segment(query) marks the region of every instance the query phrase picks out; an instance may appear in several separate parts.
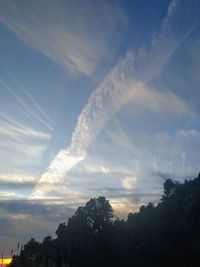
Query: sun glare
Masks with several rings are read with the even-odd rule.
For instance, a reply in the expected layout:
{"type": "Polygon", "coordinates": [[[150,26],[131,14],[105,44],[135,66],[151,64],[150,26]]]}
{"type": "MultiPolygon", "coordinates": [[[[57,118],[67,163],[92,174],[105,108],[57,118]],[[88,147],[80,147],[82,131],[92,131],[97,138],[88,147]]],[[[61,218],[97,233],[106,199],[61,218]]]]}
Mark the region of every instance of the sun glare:
{"type": "Polygon", "coordinates": [[[11,263],[12,259],[8,258],[5,258],[5,260],[4,258],[2,262],[1,260],[2,265],[7,265],[11,263]]]}

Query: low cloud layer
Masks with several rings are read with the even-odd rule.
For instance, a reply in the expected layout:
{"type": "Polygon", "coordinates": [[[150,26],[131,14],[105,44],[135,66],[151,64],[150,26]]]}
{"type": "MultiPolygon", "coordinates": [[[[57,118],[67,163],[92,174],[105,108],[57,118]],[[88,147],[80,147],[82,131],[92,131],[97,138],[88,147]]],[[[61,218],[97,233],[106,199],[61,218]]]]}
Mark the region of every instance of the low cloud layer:
{"type": "Polygon", "coordinates": [[[74,210],[67,206],[67,204],[61,203],[60,204],[56,203],[49,202],[47,203],[38,201],[16,200],[0,200],[0,220],[1,228],[0,230],[1,242],[4,242],[4,251],[7,251],[7,257],[9,257],[9,251],[14,250],[14,253],[17,253],[17,245],[19,241],[21,245],[24,244],[32,237],[36,238],[39,242],[43,240],[41,239],[47,235],[54,235],[59,223],[62,223],[67,221],[69,217],[73,214],[74,210]]]}

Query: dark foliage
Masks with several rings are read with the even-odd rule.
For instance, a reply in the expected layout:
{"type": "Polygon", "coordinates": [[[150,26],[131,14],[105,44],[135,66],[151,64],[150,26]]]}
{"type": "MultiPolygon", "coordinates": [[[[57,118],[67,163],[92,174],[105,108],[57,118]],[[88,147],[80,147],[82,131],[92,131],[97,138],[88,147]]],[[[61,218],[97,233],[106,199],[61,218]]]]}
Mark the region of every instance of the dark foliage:
{"type": "Polygon", "coordinates": [[[132,213],[128,214],[127,220],[114,219],[112,208],[108,201],[103,197],[92,199],[83,207],[79,207],[73,216],[69,219],[67,224],[63,223],[59,225],[56,232],[57,238],[53,239],[49,236],[44,238],[43,242],[39,243],[32,239],[25,245],[19,256],[14,256],[13,260],[9,267],[56,267],[67,266],[74,267],[85,266],[89,267],[134,266],[136,267],[175,266],[179,267],[184,266],[200,266],[200,262],[199,258],[200,252],[200,175],[192,181],[186,181],[182,184],[173,181],[169,179],[165,181],[164,186],[163,195],[160,201],[156,206],[150,203],[146,206],[142,206],[138,213],[132,213]]]}

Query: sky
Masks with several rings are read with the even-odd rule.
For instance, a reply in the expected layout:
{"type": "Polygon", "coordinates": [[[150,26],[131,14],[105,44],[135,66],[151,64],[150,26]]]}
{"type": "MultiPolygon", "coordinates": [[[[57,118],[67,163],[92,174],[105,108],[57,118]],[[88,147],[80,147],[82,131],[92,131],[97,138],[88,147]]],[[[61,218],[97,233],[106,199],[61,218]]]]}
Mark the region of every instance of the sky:
{"type": "Polygon", "coordinates": [[[199,73],[200,65],[200,2],[196,0],[124,0],[83,0],[0,0],[0,163],[0,249],[9,258],[12,247],[17,254],[17,244],[27,242],[32,236],[39,240],[48,234],[54,235],[59,223],[66,222],[78,207],[85,204],[90,198],[104,196],[111,201],[116,216],[125,217],[128,213],[137,211],[140,206],[149,202],[157,202],[162,194],[162,186],[166,178],[182,181],[196,177],[200,169],[199,155],[200,151],[200,77],[199,73]]]}

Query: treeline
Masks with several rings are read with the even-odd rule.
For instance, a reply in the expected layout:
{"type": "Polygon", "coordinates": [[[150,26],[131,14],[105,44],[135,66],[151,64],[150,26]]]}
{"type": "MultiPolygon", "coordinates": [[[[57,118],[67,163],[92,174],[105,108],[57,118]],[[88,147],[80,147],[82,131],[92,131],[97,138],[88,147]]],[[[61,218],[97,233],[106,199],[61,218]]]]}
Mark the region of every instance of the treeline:
{"type": "Polygon", "coordinates": [[[10,267],[85,267],[112,267],[123,266],[127,267],[132,266],[138,267],[163,266],[175,266],[179,267],[184,266],[200,266],[200,175],[192,181],[186,181],[182,184],[176,181],[166,180],[164,184],[163,196],[157,205],[150,203],[146,206],[142,206],[138,213],[129,213],[126,220],[121,220],[115,217],[111,206],[108,200],[104,197],[100,197],[92,199],[83,207],[79,207],[73,216],[69,219],[67,224],[63,223],[58,226],[55,240],[50,236],[45,237],[42,243],[37,242],[33,237],[23,248],[19,256],[14,256],[10,267]]]}

